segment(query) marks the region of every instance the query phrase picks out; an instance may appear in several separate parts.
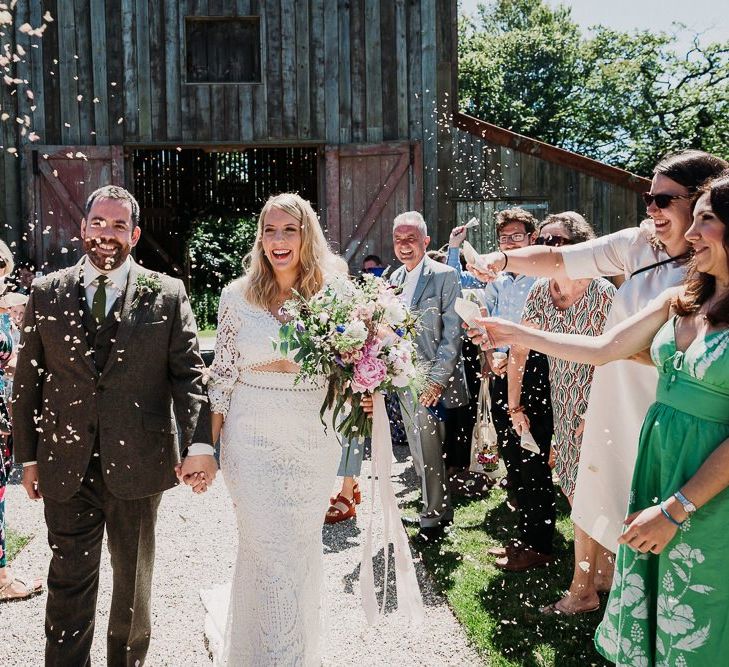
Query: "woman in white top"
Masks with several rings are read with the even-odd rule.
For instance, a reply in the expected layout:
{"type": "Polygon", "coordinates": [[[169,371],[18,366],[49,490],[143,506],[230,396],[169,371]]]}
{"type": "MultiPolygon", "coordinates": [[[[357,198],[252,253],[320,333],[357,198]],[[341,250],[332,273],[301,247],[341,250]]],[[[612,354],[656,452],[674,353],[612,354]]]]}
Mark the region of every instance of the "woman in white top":
{"type": "Polygon", "coordinates": [[[239,546],[226,620],[216,618],[215,609],[226,608],[218,599],[205,598],[210,613],[205,626],[217,665],[320,665],[320,614],[323,564],[322,523],[328,496],[335,480],[341,449],[333,429],[325,430],[318,414],[325,397],[324,383],[293,382],[300,367],[273,345],[283,321],[281,307],[294,290],[308,299],[323,287],[326,275],[336,270],[337,258],[330,252],[312,206],[296,194],[281,194],[269,199],[261,212],[254,247],[247,260],[246,274],[223,290],[219,310],[218,331],[209,387],[214,439],[221,433],[221,468],[234,505],[239,533],[239,546]]]}
{"type": "MultiPolygon", "coordinates": [[[[569,247],[533,246],[505,253],[495,252],[482,257],[480,268],[468,267],[482,280],[494,279],[490,272],[508,270],[527,275],[576,279],[603,276],[622,276],[626,279],[617,292],[606,325],[606,331],[637,312],[665,290],[683,282],[689,245],[683,235],[691,224],[690,199],[700,185],[729,166],[726,161],[701,151],[689,150],[664,157],[655,168],[650,191],[644,195],[650,219],[640,225],[569,247]]],[[[655,367],[630,361],[616,361],[595,369],[585,422],[572,515],[573,520],[590,536],[614,554],[626,514],[640,428],[648,408],[655,398],[657,375],[655,367]]],[[[606,556],[595,553],[585,566],[594,571],[597,590],[608,590],[613,575],[606,556]]],[[[574,592],[559,602],[558,609],[563,613],[578,613],[594,607],[574,592]]]]}

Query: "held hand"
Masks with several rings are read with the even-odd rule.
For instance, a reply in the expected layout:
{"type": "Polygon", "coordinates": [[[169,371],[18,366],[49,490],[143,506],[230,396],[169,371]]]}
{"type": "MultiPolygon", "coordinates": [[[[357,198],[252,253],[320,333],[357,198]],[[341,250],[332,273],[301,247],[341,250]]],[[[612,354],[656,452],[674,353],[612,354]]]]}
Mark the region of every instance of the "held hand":
{"type": "Polygon", "coordinates": [[[493,373],[501,377],[507,372],[508,357],[495,358],[495,352],[491,350],[486,353],[486,357],[489,365],[493,373]]]}
{"type": "Polygon", "coordinates": [[[214,479],[218,469],[218,466],[214,456],[210,455],[196,455],[194,456],[187,456],[182,462],[180,467],[179,476],[185,484],[193,487],[193,491],[202,492],[212,485],[214,479]]]}
{"type": "Polygon", "coordinates": [[[371,417],[373,413],[374,409],[373,407],[374,403],[373,398],[371,394],[363,394],[360,400],[360,404],[363,410],[367,415],[371,417]]]}
{"type": "Polygon", "coordinates": [[[38,500],[42,498],[42,496],[38,488],[38,465],[23,467],[22,484],[31,500],[38,500]]]}
{"type": "Polygon", "coordinates": [[[458,248],[465,239],[467,234],[467,230],[465,225],[460,225],[452,229],[449,239],[449,247],[458,248]]]}
{"type": "Polygon", "coordinates": [[[520,435],[530,430],[530,421],[528,417],[523,410],[519,412],[510,415],[513,429],[520,435]]]}
{"type": "Polygon", "coordinates": [[[424,390],[419,397],[419,403],[425,407],[431,407],[436,405],[440,399],[444,388],[439,384],[434,382],[430,382],[425,390],[424,390]]]}
{"type": "MultiPolygon", "coordinates": [[[[651,552],[655,554],[659,554],[675,536],[678,528],[663,515],[660,505],[654,505],[643,510],[635,512],[628,516],[624,522],[628,527],[618,540],[620,544],[625,544],[634,550],[643,553],[651,552]]],[[[675,517],[678,521],[680,517],[675,517]]]]}
{"type": "Polygon", "coordinates": [[[479,346],[484,350],[489,350],[499,347],[507,347],[514,343],[516,338],[517,327],[514,323],[498,318],[480,318],[475,321],[477,328],[467,328],[467,334],[475,345],[479,346]]]}

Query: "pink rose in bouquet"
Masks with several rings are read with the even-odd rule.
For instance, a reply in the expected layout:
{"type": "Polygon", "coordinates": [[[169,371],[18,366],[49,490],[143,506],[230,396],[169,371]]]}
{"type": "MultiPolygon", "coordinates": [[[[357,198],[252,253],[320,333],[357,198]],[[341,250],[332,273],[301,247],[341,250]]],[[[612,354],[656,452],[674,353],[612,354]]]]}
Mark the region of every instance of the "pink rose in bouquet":
{"type": "Polygon", "coordinates": [[[355,364],[353,380],[352,381],[352,390],[359,393],[371,392],[377,388],[387,377],[387,368],[386,363],[369,352],[355,364]]]}

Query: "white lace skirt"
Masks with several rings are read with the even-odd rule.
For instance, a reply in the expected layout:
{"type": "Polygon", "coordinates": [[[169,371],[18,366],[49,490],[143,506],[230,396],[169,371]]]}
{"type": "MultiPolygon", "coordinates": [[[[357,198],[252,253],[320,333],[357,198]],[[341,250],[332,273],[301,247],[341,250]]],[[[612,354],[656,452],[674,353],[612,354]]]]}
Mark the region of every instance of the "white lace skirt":
{"type": "Polygon", "coordinates": [[[248,372],[234,390],[222,433],[221,452],[221,469],[235,508],[239,535],[239,547],[227,613],[224,649],[215,662],[229,666],[320,665],[320,616],[323,587],[322,574],[323,559],[322,526],[342,450],[331,428],[325,432],[318,413],[324,398],[324,389],[310,384],[293,385],[293,374],[248,372]]]}

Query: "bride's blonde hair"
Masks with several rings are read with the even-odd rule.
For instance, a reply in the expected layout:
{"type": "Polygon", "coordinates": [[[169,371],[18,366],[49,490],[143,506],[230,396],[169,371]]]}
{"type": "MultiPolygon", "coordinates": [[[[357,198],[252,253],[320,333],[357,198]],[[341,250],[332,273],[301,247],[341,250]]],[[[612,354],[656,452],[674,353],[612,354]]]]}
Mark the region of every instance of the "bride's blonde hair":
{"type": "Polygon", "coordinates": [[[262,308],[269,309],[274,306],[279,291],[272,266],[264,252],[262,241],[264,220],[268,212],[273,208],[281,210],[295,218],[301,225],[301,244],[299,274],[294,289],[307,299],[314,295],[324,286],[325,278],[332,272],[336,258],[330,249],[322,230],[318,219],[310,203],[296,193],[283,193],[269,198],[265,204],[259,216],[256,237],[252,250],[244,259],[243,293],[246,300],[262,308]]]}

